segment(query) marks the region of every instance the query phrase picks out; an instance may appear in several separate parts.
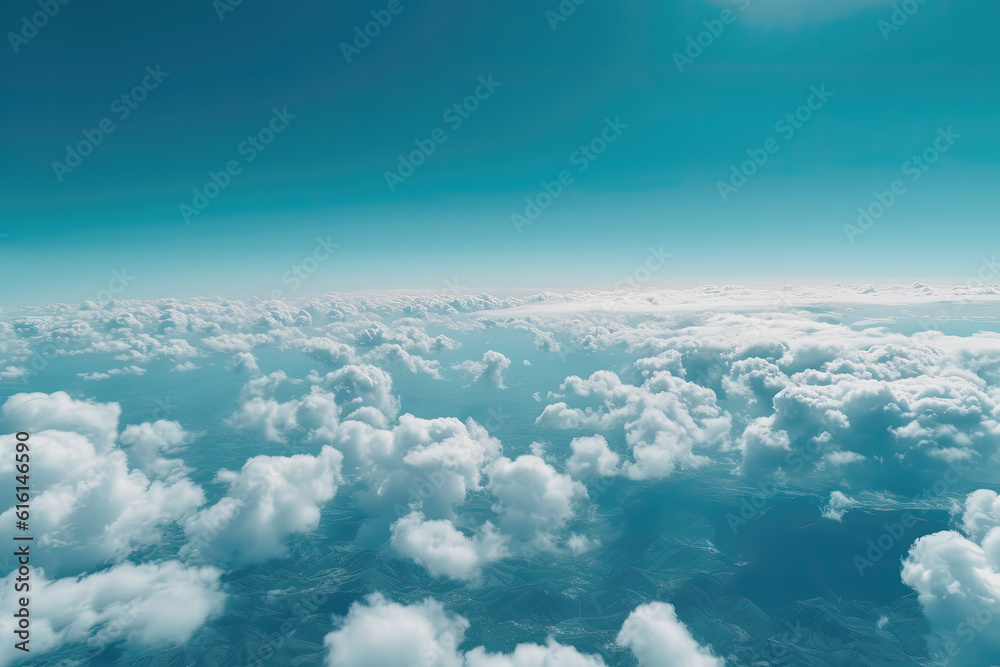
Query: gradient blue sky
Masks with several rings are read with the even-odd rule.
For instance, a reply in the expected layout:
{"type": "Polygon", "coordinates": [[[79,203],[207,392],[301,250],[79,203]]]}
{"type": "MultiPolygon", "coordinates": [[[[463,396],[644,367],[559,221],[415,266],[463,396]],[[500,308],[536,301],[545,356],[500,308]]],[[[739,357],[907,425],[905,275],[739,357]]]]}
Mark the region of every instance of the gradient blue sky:
{"type": "Polygon", "coordinates": [[[93,300],[122,266],[135,277],[121,297],[266,296],[278,288],[289,297],[329,291],[404,288],[446,289],[449,280],[471,288],[609,288],[646,261],[650,245],[674,254],[649,283],[658,286],[877,281],[965,282],[997,248],[996,213],[1000,199],[1000,56],[995,35],[1000,3],[929,0],[886,40],[878,22],[891,20],[893,3],[882,0],[769,0],[698,2],[588,0],[553,31],[545,14],[560,2],[401,0],[402,12],[348,64],[339,46],[386,1],[261,3],[246,0],[220,20],[211,1],[68,3],[15,54],[8,33],[21,31],[22,17],[39,11],[35,2],[12,0],[0,8],[0,249],[0,305],[93,300]],[[205,210],[186,225],[178,207],[232,158],[240,142],[266,124],[274,107],[285,107],[297,117],[205,210]],[[531,226],[517,234],[509,216],[570,163],[570,154],[599,134],[607,116],[630,126],[531,226]],[[931,145],[939,128],[951,126],[962,138],[863,235],[850,244],[842,227],[901,175],[904,162],[931,145]],[[739,192],[722,202],[715,185],[770,136],[781,148],[739,192]],[[390,193],[383,173],[439,126],[449,137],[407,181],[390,193]],[[60,184],[51,164],[107,116],[117,128],[60,184]],[[682,74],[672,56],[727,7],[737,17],[682,74]],[[833,97],[787,142],[775,131],[774,122],[806,101],[811,85],[832,90],[833,97]],[[146,67],[159,65],[170,75],[124,120],[115,119],[109,104],[141,81],[146,67]],[[454,132],[441,114],[475,90],[477,77],[490,74],[503,85],[454,132]],[[342,245],[297,291],[281,277],[313,252],[318,234],[342,245]]]}

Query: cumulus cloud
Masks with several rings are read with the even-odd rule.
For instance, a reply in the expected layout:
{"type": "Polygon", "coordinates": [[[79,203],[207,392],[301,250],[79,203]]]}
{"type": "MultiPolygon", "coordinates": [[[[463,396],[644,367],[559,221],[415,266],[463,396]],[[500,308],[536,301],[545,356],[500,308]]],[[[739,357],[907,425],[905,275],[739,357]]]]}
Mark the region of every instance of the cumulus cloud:
{"type": "Polygon", "coordinates": [[[463,667],[463,659],[457,650],[470,623],[464,617],[448,615],[442,604],[432,599],[408,606],[388,601],[377,593],[366,598],[365,604],[358,603],[352,604],[340,627],[326,636],[325,643],[328,650],[327,667],[414,667],[463,667]],[[386,631],[391,632],[392,641],[386,641],[386,631]]]}
{"type": "Polygon", "coordinates": [[[10,365],[1,370],[0,371],[0,379],[16,379],[28,375],[27,369],[20,367],[10,365]]]}
{"type": "Polygon", "coordinates": [[[453,369],[462,371],[471,376],[474,382],[482,381],[488,385],[501,389],[505,388],[506,375],[511,364],[511,360],[501,353],[493,350],[489,350],[483,354],[482,361],[469,360],[453,365],[453,369]]]}
{"type": "Polygon", "coordinates": [[[834,521],[841,522],[845,513],[850,509],[857,505],[856,501],[843,493],[835,490],[831,492],[828,504],[822,510],[822,517],[834,521]]]}
{"type": "Polygon", "coordinates": [[[407,414],[400,417],[398,424],[390,430],[377,429],[359,422],[344,422],[333,443],[345,456],[345,468],[368,487],[354,492],[358,500],[375,521],[390,515],[394,519],[412,510],[419,510],[430,519],[454,519],[453,508],[465,501],[467,492],[480,490],[484,468],[501,454],[501,444],[480,425],[471,419],[464,422],[454,418],[423,419],[407,414]]]}
{"type": "Polygon", "coordinates": [[[918,538],[911,547],[902,567],[902,581],[917,591],[919,601],[932,628],[944,641],[942,649],[956,665],[982,665],[994,659],[1000,652],[1000,507],[996,493],[990,490],[979,490],[967,496],[962,525],[968,536],[955,531],[943,531],[918,538]]]}
{"type": "Polygon", "coordinates": [[[619,474],[620,470],[620,456],[611,451],[606,439],[601,435],[577,437],[570,442],[572,453],[566,464],[567,470],[574,479],[584,479],[592,477],[604,477],[619,474]]]}
{"type": "Polygon", "coordinates": [[[400,408],[400,401],[393,393],[393,384],[391,376],[385,371],[375,366],[367,365],[347,365],[324,376],[310,375],[309,380],[332,392],[347,419],[366,422],[376,427],[384,428],[396,417],[400,408]]]}
{"type": "Polygon", "coordinates": [[[121,444],[127,448],[130,465],[152,475],[166,477],[186,470],[180,460],[163,456],[179,452],[188,441],[188,434],[177,421],[159,420],[155,422],[127,426],[120,437],[121,444]]]}
{"type": "Polygon", "coordinates": [[[587,491],[583,485],[566,474],[561,474],[536,455],[523,455],[514,460],[504,457],[498,459],[490,466],[488,489],[497,500],[495,508],[501,515],[500,526],[505,533],[522,540],[551,541],[554,532],[564,527],[574,514],[574,505],[580,500],[587,497],[587,491]]]}
{"type": "Polygon", "coordinates": [[[204,339],[203,344],[211,350],[216,352],[241,353],[249,353],[256,347],[272,342],[272,336],[263,333],[259,334],[228,332],[216,336],[212,336],[204,339]]]}
{"type": "MultiPolygon", "coordinates": [[[[179,473],[163,480],[152,480],[141,470],[130,468],[126,453],[113,444],[119,410],[118,405],[76,401],[61,393],[51,394],[19,394],[11,397],[0,411],[11,425],[31,432],[32,529],[40,550],[35,562],[54,572],[68,571],[126,557],[138,549],[158,542],[169,524],[183,521],[204,502],[203,490],[179,473]],[[55,430],[52,426],[80,431],[55,430]]],[[[157,427],[138,427],[129,432],[131,437],[149,436],[167,438],[176,444],[181,435],[174,426],[164,423],[157,427]]],[[[14,457],[0,460],[0,492],[13,499],[14,457]]],[[[3,446],[14,451],[15,435],[0,436],[3,446]]],[[[8,525],[13,525],[14,503],[1,515],[8,525]]]]}
{"type": "Polygon", "coordinates": [[[20,393],[10,397],[0,409],[0,418],[3,424],[10,432],[21,431],[35,433],[47,430],[73,431],[85,436],[101,449],[107,449],[113,445],[117,437],[121,407],[116,403],[100,403],[75,399],[62,390],[50,394],[40,393],[20,393]]]}
{"type": "Polygon", "coordinates": [[[259,373],[259,368],[256,357],[251,352],[239,352],[234,355],[230,366],[238,373],[259,373]]]}
{"type": "Polygon", "coordinates": [[[634,460],[623,463],[623,474],[634,479],[669,477],[677,468],[696,468],[708,462],[708,458],[694,451],[726,444],[731,424],[728,414],[717,405],[715,393],[711,390],[677,377],[666,371],[654,371],[641,386],[625,385],[614,372],[598,370],[587,379],[569,376],[559,389],[584,406],[572,409],[565,401],[548,405],[537,419],[539,426],[564,429],[590,429],[605,432],[622,427],[634,460]]]}
{"type": "MultiPolygon", "coordinates": [[[[133,645],[158,648],[186,643],[205,622],[221,615],[227,596],[220,591],[220,571],[211,567],[188,567],[176,561],[138,565],[126,562],[100,572],[77,578],[48,579],[42,570],[34,570],[31,582],[31,655],[43,655],[63,645],[86,642],[91,646],[105,646],[124,641],[133,645]]],[[[4,578],[0,592],[0,605],[6,610],[16,610],[18,594],[14,588],[15,571],[4,578]]],[[[0,662],[8,664],[24,654],[13,647],[13,640],[9,639],[0,648],[0,662]]],[[[7,638],[14,638],[15,619],[9,612],[0,617],[0,630],[7,638]]]]}
{"type": "Polygon", "coordinates": [[[482,646],[463,654],[458,649],[469,626],[468,620],[461,616],[449,614],[441,603],[430,598],[418,603],[407,605],[391,602],[378,593],[367,597],[363,603],[352,604],[340,627],[327,635],[324,642],[328,650],[327,667],[487,667],[605,667],[605,662],[598,656],[587,656],[550,638],[543,645],[519,643],[510,654],[490,653],[482,646]],[[391,632],[391,641],[386,640],[386,632],[391,632]]]}
{"type": "Polygon", "coordinates": [[[342,453],[326,445],[317,456],[297,455],[286,457],[260,456],[250,458],[239,472],[223,470],[217,474],[216,480],[229,486],[228,494],[214,505],[198,512],[185,523],[185,531],[191,541],[187,549],[210,560],[231,561],[238,565],[261,562],[286,555],[287,549],[284,542],[291,534],[311,531],[318,526],[321,506],[335,496],[340,478],[342,453]]]}
{"type": "Polygon", "coordinates": [[[971,539],[977,542],[982,542],[990,531],[1000,525],[1000,496],[994,491],[987,489],[980,489],[968,495],[965,504],[965,509],[962,519],[962,529],[971,539]]]}
{"type": "Polygon", "coordinates": [[[297,401],[281,403],[274,399],[254,396],[241,403],[238,411],[226,419],[225,423],[238,429],[258,431],[268,440],[274,442],[285,442],[286,433],[297,426],[296,415],[299,405],[297,401]]]}
{"type": "Polygon", "coordinates": [[[490,654],[481,646],[465,654],[465,667],[606,667],[604,660],[599,656],[581,654],[576,648],[560,644],[550,637],[545,645],[531,644],[518,644],[511,654],[490,654]]]}
{"type": "Polygon", "coordinates": [[[670,603],[654,602],[640,606],[629,615],[617,637],[618,643],[632,650],[638,660],[640,667],[724,667],[726,661],[714,655],[710,647],[700,645],[691,634],[689,630],[677,617],[674,607],[670,603]]]}
{"type": "Polygon", "coordinates": [[[413,354],[397,344],[384,344],[377,347],[363,356],[365,361],[378,363],[384,366],[392,363],[396,363],[403,368],[414,374],[423,373],[437,380],[443,379],[440,373],[440,362],[436,360],[428,360],[417,354],[413,354]]]}
{"type": "Polygon", "coordinates": [[[352,346],[329,336],[321,337],[306,337],[302,339],[289,341],[287,345],[293,349],[297,349],[328,367],[343,364],[357,364],[360,360],[352,346]]]}
{"type": "Polygon", "coordinates": [[[458,530],[450,520],[427,520],[418,512],[413,512],[394,523],[391,528],[392,536],[391,543],[398,552],[420,564],[434,577],[442,576],[460,580],[467,580],[476,577],[485,564],[501,559],[506,555],[503,538],[489,521],[484,523],[471,538],[458,530]]]}

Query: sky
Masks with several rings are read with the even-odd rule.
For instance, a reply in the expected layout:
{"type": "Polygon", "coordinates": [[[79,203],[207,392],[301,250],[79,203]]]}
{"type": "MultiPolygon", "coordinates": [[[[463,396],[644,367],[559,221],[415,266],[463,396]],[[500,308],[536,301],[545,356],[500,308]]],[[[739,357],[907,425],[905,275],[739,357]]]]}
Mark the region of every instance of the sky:
{"type": "Polygon", "coordinates": [[[105,299],[207,296],[295,298],[332,291],[613,289],[630,275],[649,287],[920,281],[964,285],[996,250],[1000,133],[1000,54],[994,44],[1000,6],[992,2],[817,0],[806,5],[789,0],[584,2],[384,0],[345,3],[299,2],[288,4],[195,0],[156,4],[68,2],[44,17],[37,2],[14,0],[0,8],[0,307],[105,299]],[[648,272],[651,255],[670,257],[648,272]],[[859,226],[859,207],[876,214],[859,226]]]}

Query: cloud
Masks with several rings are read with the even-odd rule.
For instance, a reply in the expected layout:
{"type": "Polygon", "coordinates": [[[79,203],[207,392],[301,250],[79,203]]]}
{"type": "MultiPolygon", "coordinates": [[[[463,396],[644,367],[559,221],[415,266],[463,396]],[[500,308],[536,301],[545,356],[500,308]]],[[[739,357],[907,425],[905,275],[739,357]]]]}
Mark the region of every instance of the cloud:
{"type": "Polygon", "coordinates": [[[213,351],[227,353],[249,353],[256,347],[264,345],[273,341],[272,335],[264,334],[250,334],[233,332],[205,338],[201,343],[213,351]]]}
{"type": "Polygon", "coordinates": [[[584,479],[592,477],[605,477],[620,474],[620,457],[611,451],[605,438],[599,435],[574,438],[570,444],[572,454],[567,461],[567,470],[574,479],[584,479]]]}
{"type": "Polygon", "coordinates": [[[965,509],[962,520],[962,529],[973,541],[982,542],[990,531],[1000,525],[1000,496],[994,491],[986,489],[980,489],[968,495],[965,504],[965,509]]]}
{"type": "Polygon", "coordinates": [[[432,599],[408,606],[390,602],[377,593],[366,597],[365,604],[353,603],[338,629],[328,634],[324,642],[328,650],[327,667],[413,667],[463,667],[463,659],[457,650],[469,625],[468,621],[460,616],[451,616],[446,613],[442,604],[432,599]],[[387,641],[386,631],[391,632],[391,641],[387,641]]]}
{"type": "Polygon", "coordinates": [[[606,667],[604,660],[599,656],[582,654],[573,647],[562,645],[550,637],[545,645],[529,644],[518,644],[511,654],[490,654],[481,646],[465,654],[465,667],[606,667]]]}
{"type": "Polygon", "coordinates": [[[440,373],[440,362],[435,360],[428,360],[416,354],[411,353],[398,344],[383,344],[363,356],[365,361],[378,363],[385,365],[395,362],[413,374],[424,373],[436,380],[443,379],[440,373]]]}
{"type": "Polygon", "coordinates": [[[821,517],[835,521],[841,522],[844,515],[848,510],[856,506],[857,502],[843,493],[835,490],[831,492],[829,501],[827,505],[822,511],[821,517]]]}
{"type": "MultiPolygon", "coordinates": [[[[34,561],[54,572],[73,571],[107,561],[127,557],[138,549],[160,542],[167,526],[184,520],[204,502],[204,492],[179,472],[166,480],[151,480],[142,470],[130,469],[126,453],[113,445],[96,446],[91,437],[106,442],[117,429],[118,406],[73,401],[64,395],[19,394],[10,399],[3,407],[18,415],[21,425],[30,428],[32,507],[31,527],[40,549],[34,561]],[[27,410],[17,411],[19,405],[46,406],[53,411],[42,415],[27,410]],[[88,433],[47,429],[35,431],[31,423],[40,428],[47,425],[78,428],[88,433]],[[25,404],[24,396],[35,397],[25,404]]],[[[156,427],[138,427],[129,432],[131,436],[175,438],[182,437],[170,422],[156,427]]],[[[14,458],[0,459],[0,492],[13,500],[14,458]]],[[[15,508],[11,505],[3,514],[5,525],[13,526],[15,508]]],[[[0,436],[4,447],[14,450],[15,435],[0,436]]]]}
{"type": "Polygon", "coordinates": [[[233,357],[231,364],[232,369],[238,373],[258,373],[260,370],[255,356],[249,352],[237,352],[233,357]]]}
{"type": "Polygon", "coordinates": [[[727,396],[737,396],[742,398],[749,404],[760,403],[765,409],[770,408],[774,396],[791,382],[778,365],[767,359],[758,357],[750,357],[743,359],[738,359],[732,363],[727,374],[722,379],[722,386],[727,396]]]}
{"type": "Polygon", "coordinates": [[[434,577],[442,576],[460,580],[476,578],[484,565],[502,558],[506,555],[503,537],[498,534],[490,522],[484,523],[473,537],[468,537],[457,529],[450,520],[427,520],[418,512],[414,512],[394,522],[391,528],[392,536],[391,543],[398,552],[420,564],[434,577]]]}
{"type": "Polygon", "coordinates": [[[363,421],[377,427],[385,427],[396,417],[400,408],[400,401],[393,393],[393,384],[391,376],[385,371],[375,366],[363,364],[345,366],[324,376],[311,375],[309,380],[332,392],[347,419],[363,421]]]}
{"type": "Polygon", "coordinates": [[[164,458],[163,454],[175,454],[184,448],[189,436],[177,421],[160,420],[156,422],[127,426],[120,437],[121,444],[126,447],[131,466],[160,477],[166,477],[186,470],[179,459],[164,458]]]}
{"type": "Polygon", "coordinates": [[[511,364],[511,360],[501,353],[493,350],[488,350],[483,356],[482,361],[466,360],[451,367],[456,370],[461,370],[472,377],[474,382],[482,381],[487,385],[501,389],[506,388],[504,384],[508,370],[511,364]]]}
{"type": "Polygon", "coordinates": [[[677,618],[673,604],[658,602],[653,602],[642,605],[632,612],[624,623],[617,638],[619,644],[632,650],[638,660],[640,667],[724,667],[726,661],[714,655],[711,648],[700,645],[692,636],[689,629],[677,618]]]}
{"type": "Polygon", "coordinates": [[[490,467],[488,489],[496,499],[495,511],[501,513],[500,526],[504,533],[523,540],[536,539],[550,540],[553,533],[563,527],[574,516],[574,504],[588,495],[584,486],[567,475],[558,473],[554,468],[535,455],[523,455],[514,460],[504,457],[498,459],[490,467]]]}
{"type": "Polygon", "coordinates": [[[288,457],[258,456],[248,459],[239,473],[222,469],[215,479],[230,486],[227,495],[214,505],[199,512],[186,522],[185,531],[190,540],[188,550],[211,560],[230,561],[239,566],[284,556],[288,550],[283,541],[292,534],[311,531],[318,526],[321,506],[334,497],[340,480],[342,453],[326,445],[317,456],[300,454],[288,457]]]}
{"type": "Polygon", "coordinates": [[[536,421],[542,427],[566,429],[591,429],[606,432],[622,427],[634,460],[623,463],[623,474],[633,479],[660,478],[670,476],[677,468],[696,468],[708,462],[707,457],[694,453],[696,448],[718,447],[726,443],[730,428],[730,417],[717,405],[714,391],[677,377],[666,371],[653,371],[641,386],[624,384],[614,372],[599,370],[586,379],[575,376],[567,377],[559,390],[585,405],[581,408],[571,408],[565,401],[548,405],[536,421]]]}
{"type": "Polygon", "coordinates": [[[327,366],[331,366],[345,363],[350,364],[357,364],[359,360],[352,346],[329,337],[307,337],[307,338],[290,342],[289,347],[300,349],[305,354],[327,366]]]}
{"type": "MultiPolygon", "coordinates": [[[[124,641],[132,645],[157,648],[186,643],[204,623],[221,615],[227,596],[220,591],[220,571],[211,567],[188,567],[176,561],[138,565],[126,562],[100,572],[77,578],[47,579],[43,570],[36,569],[31,576],[31,655],[43,655],[63,645],[87,642],[77,653],[78,657],[94,649],[124,641]]],[[[0,630],[7,639],[0,648],[0,663],[9,664],[24,654],[14,648],[14,617],[8,612],[0,618],[0,630]]],[[[19,593],[15,593],[14,582],[17,572],[5,576],[0,593],[0,606],[6,610],[16,610],[19,593]]]]}
{"type": "Polygon", "coordinates": [[[40,393],[20,393],[8,398],[0,410],[0,418],[4,427],[11,432],[24,431],[34,434],[48,429],[77,432],[87,437],[101,449],[111,448],[116,440],[121,409],[117,403],[101,403],[73,399],[65,391],[58,391],[51,394],[40,393]]]}
{"type": "Polygon", "coordinates": [[[1000,507],[996,493],[990,490],[978,490],[967,497],[961,526],[969,533],[967,537],[956,531],[942,531],[918,538],[911,547],[902,567],[902,581],[918,592],[918,599],[932,628],[943,640],[943,649],[955,665],[981,665],[993,660],[1000,652],[1000,507]]]}
{"type": "Polygon", "coordinates": [[[441,603],[430,598],[418,603],[407,605],[391,602],[379,594],[367,596],[364,603],[354,603],[340,623],[340,627],[326,636],[327,667],[475,667],[605,667],[605,662],[598,656],[583,655],[574,648],[562,645],[550,637],[545,645],[518,644],[510,654],[489,654],[483,646],[463,654],[457,648],[462,642],[470,623],[463,616],[448,614],[441,603]],[[391,633],[391,642],[386,639],[387,631],[391,633]]]}
{"type": "Polygon", "coordinates": [[[393,519],[400,518],[412,510],[419,510],[430,519],[454,519],[453,508],[465,501],[467,492],[480,490],[483,470],[501,454],[501,444],[480,425],[471,419],[464,422],[454,418],[423,419],[407,414],[400,417],[399,423],[390,430],[376,429],[358,422],[344,422],[333,443],[345,456],[345,469],[368,488],[354,492],[358,502],[375,521],[391,515],[393,519]]]}

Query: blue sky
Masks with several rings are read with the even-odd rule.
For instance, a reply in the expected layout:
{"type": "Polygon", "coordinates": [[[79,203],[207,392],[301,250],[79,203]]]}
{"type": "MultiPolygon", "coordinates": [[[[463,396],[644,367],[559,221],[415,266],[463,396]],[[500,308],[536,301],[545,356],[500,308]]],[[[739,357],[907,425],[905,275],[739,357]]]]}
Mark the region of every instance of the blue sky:
{"type": "Polygon", "coordinates": [[[122,2],[65,5],[28,39],[21,18],[39,11],[37,3],[18,0],[0,8],[0,114],[0,304],[9,305],[94,299],[123,267],[131,277],[122,297],[307,295],[333,290],[446,288],[449,283],[479,289],[610,288],[645,262],[651,246],[672,253],[671,261],[649,279],[651,285],[922,281],[964,283],[995,250],[1000,110],[1000,58],[992,28],[1000,16],[996,3],[928,0],[890,32],[894,6],[886,1],[813,2],[804,11],[788,0],[612,3],[588,0],[554,24],[559,2],[460,2],[401,0],[387,25],[347,62],[342,45],[390,2],[264,4],[245,2],[222,14],[207,0],[143,6],[122,2]],[[532,224],[517,230],[510,219],[566,169],[573,181],[532,224]],[[406,180],[390,189],[384,175],[439,127],[447,137],[406,180]],[[771,137],[779,148],[724,202],[717,185],[771,137]],[[844,230],[897,179],[906,184],[904,193],[852,243],[844,230]],[[240,170],[202,212],[186,219],[179,208],[232,160],[240,170]],[[115,128],[68,174],[52,167],[107,117],[115,128]],[[915,182],[903,164],[932,147],[939,130],[951,127],[958,137],[915,182]],[[240,143],[267,126],[275,108],[295,115],[250,162],[240,143]],[[340,246],[295,289],[282,276],[316,252],[318,236],[340,246]],[[833,93],[787,138],[774,124],[807,102],[815,85],[833,93]],[[579,148],[600,137],[608,119],[629,126],[580,172],[579,148]],[[445,111],[465,101],[489,75],[498,83],[456,127],[445,111]],[[678,70],[676,55],[710,28],[702,52],[678,70]],[[149,89],[123,119],[119,101],[145,79],[149,89]],[[154,87],[146,67],[167,73],[154,87]]]}

